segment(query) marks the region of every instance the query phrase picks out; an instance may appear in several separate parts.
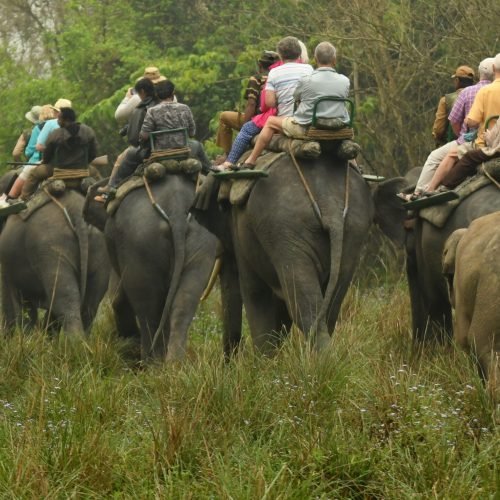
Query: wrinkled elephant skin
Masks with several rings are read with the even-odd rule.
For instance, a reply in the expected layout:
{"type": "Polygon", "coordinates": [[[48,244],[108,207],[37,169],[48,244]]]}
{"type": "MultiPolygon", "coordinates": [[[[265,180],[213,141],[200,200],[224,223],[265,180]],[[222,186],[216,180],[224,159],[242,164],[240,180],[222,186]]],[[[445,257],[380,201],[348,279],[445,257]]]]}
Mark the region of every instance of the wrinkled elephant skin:
{"type": "Polygon", "coordinates": [[[73,191],[67,191],[59,200],[66,208],[75,230],[71,228],[62,210],[52,202],[42,207],[25,222],[17,215],[11,215],[7,220],[0,236],[0,260],[2,268],[2,293],[3,315],[7,328],[22,323],[22,305],[29,304],[32,323],[36,321],[36,308],[42,308],[48,311],[50,320],[61,326],[64,332],[69,334],[82,333],[88,330],[95,315],[99,304],[106,290],[109,278],[109,262],[107,258],[104,238],[98,231],[88,226],[83,219],[82,212],[85,197],[73,191]]]}
{"type": "Polygon", "coordinates": [[[145,189],[137,189],[129,193],[113,216],[108,217],[102,205],[93,201],[96,187],[92,187],[88,194],[85,215],[86,219],[104,230],[110,260],[119,282],[112,302],[118,331],[121,336],[140,340],[142,360],[154,358],[180,359],[185,355],[187,332],[215,262],[216,239],[188,214],[194,197],[195,183],[184,175],[168,175],[163,179],[150,185],[156,202],[168,216],[168,222],[153,207],[145,189]]]}
{"type": "Polygon", "coordinates": [[[454,231],[447,242],[444,266],[444,272],[451,276],[453,284],[451,294],[455,309],[454,337],[459,345],[473,353],[479,364],[481,373],[487,382],[493,396],[500,402],[500,308],[498,304],[500,293],[500,213],[496,212],[474,220],[466,231],[454,231]]]}
{"type": "MultiPolygon", "coordinates": [[[[373,205],[369,186],[355,170],[348,169],[349,197],[345,197],[346,163],[323,156],[317,160],[300,160],[301,168],[321,212],[322,222],[317,217],[305,189],[289,157],[280,158],[269,171],[269,177],[258,179],[246,205],[227,207],[222,213],[214,195],[207,211],[194,210],[195,215],[201,223],[219,237],[225,248],[227,261],[234,255],[233,282],[239,282],[253,343],[258,350],[265,353],[272,352],[281,342],[284,333],[293,323],[312,340],[318,350],[328,344],[336,323],[342,301],[350,284],[365,239],[373,217],[373,205]]],[[[235,304],[239,304],[236,291],[232,296],[235,304]]],[[[231,312],[239,314],[235,305],[231,312]]]]}

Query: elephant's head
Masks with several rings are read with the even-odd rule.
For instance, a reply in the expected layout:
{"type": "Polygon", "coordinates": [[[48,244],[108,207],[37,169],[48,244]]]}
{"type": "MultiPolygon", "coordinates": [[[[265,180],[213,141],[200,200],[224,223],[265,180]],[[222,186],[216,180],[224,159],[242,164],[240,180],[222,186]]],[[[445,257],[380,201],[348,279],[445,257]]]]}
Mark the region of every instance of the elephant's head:
{"type": "Polygon", "coordinates": [[[396,195],[400,192],[406,189],[410,189],[415,185],[421,170],[421,167],[411,169],[404,177],[397,177],[384,181],[377,186],[374,191],[373,196],[375,207],[375,214],[374,221],[392,242],[401,247],[405,244],[406,238],[406,232],[404,224],[407,217],[407,212],[404,208],[401,201],[396,195]]]}
{"type": "Polygon", "coordinates": [[[83,216],[85,221],[89,224],[95,227],[101,231],[104,231],[107,218],[107,212],[104,204],[96,201],[94,199],[97,194],[97,189],[102,186],[106,185],[108,179],[104,179],[92,185],[88,190],[83,209],[83,216]]]}
{"type": "Polygon", "coordinates": [[[233,246],[231,235],[231,212],[225,203],[229,203],[228,201],[222,203],[218,200],[219,182],[213,175],[208,175],[197,192],[191,211],[199,223],[217,237],[221,243],[224,249],[232,252],[233,246]]]}

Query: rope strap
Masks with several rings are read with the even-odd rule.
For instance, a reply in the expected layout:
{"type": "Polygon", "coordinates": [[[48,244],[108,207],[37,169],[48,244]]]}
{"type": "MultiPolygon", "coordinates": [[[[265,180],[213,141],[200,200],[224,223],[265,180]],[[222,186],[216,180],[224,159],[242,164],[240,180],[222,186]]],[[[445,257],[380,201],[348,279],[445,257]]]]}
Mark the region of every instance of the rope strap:
{"type": "Polygon", "coordinates": [[[50,193],[47,188],[44,187],[43,190],[52,201],[57,206],[61,209],[69,225],[73,232],[77,235],[77,231],[65,206],[61,203],[52,195],[50,193]]]}
{"type": "Polygon", "coordinates": [[[482,165],[482,171],[485,176],[498,188],[500,189],[500,185],[498,181],[484,168],[484,162],[482,165]]]}
{"type": "Polygon", "coordinates": [[[90,176],[89,170],[88,168],[84,169],[68,169],[54,167],[53,175],[49,178],[52,180],[77,179],[88,177],[90,176]]]}
{"type": "Polygon", "coordinates": [[[183,156],[187,157],[190,153],[190,148],[186,146],[187,147],[172,148],[164,150],[159,150],[153,151],[149,157],[145,161],[146,165],[152,163],[156,161],[169,159],[172,158],[177,158],[183,156]]]}
{"type": "Polygon", "coordinates": [[[168,223],[170,223],[170,219],[166,213],[162,208],[156,201],[154,197],[149,184],[148,180],[145,175],[143,178],[145,188],[151,203],[153,207],[161,217],[163,219],[168,223]]]}
{"type": "Polygon", "coordinates": [[[317,140],[339,140],[352,139],[354,136],[354,130],[348,127],[337,130],[331,130],[319,129],[314,127],[310,127],[307,132],[306,135],[307,138],[317,140]]]}

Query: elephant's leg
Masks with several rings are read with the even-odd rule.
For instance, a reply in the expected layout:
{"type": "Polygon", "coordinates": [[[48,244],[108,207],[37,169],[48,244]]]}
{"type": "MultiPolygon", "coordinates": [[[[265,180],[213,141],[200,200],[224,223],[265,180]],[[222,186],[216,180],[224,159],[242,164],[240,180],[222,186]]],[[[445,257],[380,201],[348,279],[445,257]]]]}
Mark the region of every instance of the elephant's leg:
{"type": "Polygon", "coordinates": [[[2,310],[4,325],[7,331],[14,329],[16,325],[19,321],[21,316],[21,305],[19,297],[13,284],[9,281],[8,276],[5,270],[2,270],[3,272],[1,279],[2,283],[2,310]]]}
{"type": "Polygon", "coordinates": [[[118,285],[115,290],[114,296],[112,300],[112,304],[117,330],[119,336],[125,338],[140,339],[140,334],[134,310],[131,305],[122,286],[118,285]]]}
{"type": "Polygon", "coordinates": [[[288,334],[292,326],[293,322],[288,311],[287,306],[285,302],[274,295],[273,299],[275,306],[275,326],[273,330],[275,335],[276,345],[278,346],[284,341],[288,334]]]}
{"type": "Polygon", "coordinates": [[[500,401],[500,330],[498,313],[496,304],[491,299],[491,294],[484,290],[483,293],[479,292],[476,296],[476,304],[468,332],[468,343],[475,355],[478,362],[480,374],[485,382],[490,393],[494,398],[500,401]]]}
{"type": "Polygon", "coordinates": [[[224,355],[227,361],[237,351],[241,342],[242,330],[242,299],[240,290],[239,277],[236,263],[232,254],[225,253],[222,258],[222,266],[219,275],[220,279],[223,325],[223,345],[224,355]]]}
{"type": "Polygon", "coordinates": [[[87,282],[86,293],[81,310],[82,320],[84,328],[87,333],[90,331],[91,327],[97,313],[98,308],[106,290],[108,282],[108,273],[103,268],[102,270],[98,270],[88,275],[87,282]]]}
{"type": "Polygon", "coordinates": [[[38,313],[37,308],[35,304],[31,302],[27,302],[25,305],[27,312],[28,317],[28,321],[26,325],[29,329],[33,329],[37,326],[38,322],[38,313]]]}
{"type": "Polygon", "coordinates": [[[141,356],[143,360],[154,358],[162,359],[166,357],[168,349],[169,331],[169,324],[168,320],[161,330],[157,333],[161,318],[164,302],[166,295],[161,294],[162,301],[160,302],[152,297],[149,303],[144,302],[136,306],[139,326],[141,334],[141,356]]]}
{"type": "Polygon", "coordinates": [[[410,295],[413,339],[416,341],[423,341],[425,337],[428,325],[429,312],[423,301],[422,290],[419,277],[416,252],[414,248],[415,242],[415,236],[413,231],[407,231],[407,242],[406,270],[410,295]]]}
{"type": "Polygon", "coordinates": [[[316,331],[312,331],[323,301],[323,294],[317,278],[317,272],[315,268],[310,262],[299,261],[294,264],[295,272],[285,269],[280,274],[280,280],[290,315],[295,323],[306,336],[310,337],[313,342],[316,349],[320,350],[329,345],[330,341],[326,319],[318,324],[316,331]]]}
{"type": "Polygon", "coordinates": [[[61,261],[59,261],[59,265],[53,263],[51,268],[47,267],[47,272],[41,276],[42,281],[47,300],[47,307],[49,314],[62,323],[62,330],[68,334],[83,334],[84,330],[81,315],[80,293],[78,281],[73,269],[61,261]]]}
{"type": "Polygon", "coordinates": [[[244,265],[240,265],[241,291],[254,346],[261,353],[270,355],[275,352],[276,346],[279,342],[275,331],[276,327],[276,306],[272,290],[263,281],[244,265]]]}

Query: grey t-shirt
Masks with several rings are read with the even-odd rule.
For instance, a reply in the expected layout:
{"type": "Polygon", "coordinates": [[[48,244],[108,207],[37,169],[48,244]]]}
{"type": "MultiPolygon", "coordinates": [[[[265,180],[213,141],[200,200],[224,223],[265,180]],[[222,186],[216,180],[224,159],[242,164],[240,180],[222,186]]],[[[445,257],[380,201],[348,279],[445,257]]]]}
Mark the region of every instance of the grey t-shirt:
{"type": "MultiPolygon", "coordinates": [[[[295,99],[301,101],[294,114],[294,118],[296,122],[302,125],[307,125],[311,124],[313,113],[313,107],[314,103],[318,98],[328,96],[343,98],[347,98],[349,93],[350,83],[349,79],[345,76],[337,73],[333,68],[323,67],[317,69],[309,75],[303,77],[298,83],[294,95],[295,99]]],[[[316,116],[324,118],[338,118],[347,123],[349,120],[349,115],[347,110],[345,104],[341,102],[325,101],[318,105],[316,116]]]]}

